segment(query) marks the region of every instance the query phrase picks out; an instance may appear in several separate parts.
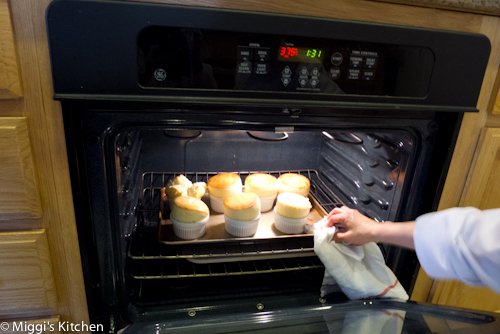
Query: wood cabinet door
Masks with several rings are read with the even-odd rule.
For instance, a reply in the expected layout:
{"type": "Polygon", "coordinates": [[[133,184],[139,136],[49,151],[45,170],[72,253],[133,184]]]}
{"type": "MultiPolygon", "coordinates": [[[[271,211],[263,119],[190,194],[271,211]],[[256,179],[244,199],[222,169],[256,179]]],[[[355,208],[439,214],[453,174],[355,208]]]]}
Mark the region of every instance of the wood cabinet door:
{"type": "MultiPolygon", "coordinates": [[[[461,206],[473,206],[481,209],[500,208],[500,128],[486,128],[482,133],[478,150],[461,201],[461,206]]],[[[487,288],[472,287],[456,281],[435,281],[434,286],[435,290],[432,299],[433,303],[481,310],[494,311],[500,311],[500,295],[487,288]]]]}
{"type": "Polygon", "coordinates": [[[0,231],[3,227],[2,222],[17,219],[18,229],[23,228],[23,224],[22,219],[36,219],[41,217],[41,206],[37,184],[35,177],[34,168],[27,126],[26,118],[22,117],[0,117],[0,231]]]}
{"type": "Polygon", "coordinates": [[[0,318],[15,318],[19,316],[29,316],[51,314],[55,313],[57,300],[47,239],[45,230],[35,230],[33,231],[0,233],[0,318]]]}
{"type": "Polygon", "coordinates": [[[20,98],[22,94],[19,72],[19,68],[15,49],[13,29],[7,0],[0,0],[0,99],[20,98]]]}

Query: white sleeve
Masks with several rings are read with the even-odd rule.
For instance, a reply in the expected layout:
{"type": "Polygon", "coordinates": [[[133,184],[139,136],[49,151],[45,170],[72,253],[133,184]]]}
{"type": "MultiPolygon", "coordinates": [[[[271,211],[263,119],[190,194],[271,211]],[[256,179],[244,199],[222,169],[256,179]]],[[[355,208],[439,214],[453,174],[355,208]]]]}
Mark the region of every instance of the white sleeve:
{"type": "Polygon", "coordinates": [[[457,279],[472,285],[485,285],[500,293],[500,209],[494,209],[482,211],[474,208],[454,208],[437,212],[426,214],[417,218],[414,233],[414,242],[417,256],[424,270],[432,277],[439,279],[457,279]]]}

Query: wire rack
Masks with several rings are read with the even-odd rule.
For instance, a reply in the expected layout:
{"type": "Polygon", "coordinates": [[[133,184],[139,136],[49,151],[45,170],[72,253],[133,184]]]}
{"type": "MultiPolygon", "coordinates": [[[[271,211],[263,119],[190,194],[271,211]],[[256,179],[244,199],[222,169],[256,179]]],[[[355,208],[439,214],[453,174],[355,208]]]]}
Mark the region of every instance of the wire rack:
{"type": "MultiPolygon", "coordinates": [[[[169,180],[174,178],[178,175],[183,174],[193,182],[206,182],[212,176],[219,174],[216,172],[203,172],[189,173],[167,172],[147,172],[143,174],[143,182],[142,187],[143,191],[144,211],[150,213],[153,217],[157,216],[160,200],[160,194],[161,188],[165,186],[169,180]]],[[[310,193],[327,212],[341,205],[341,201],[327,186],[321,179],[317,171],[310,169],[305,170],[268,171],[264,172],[279,178],[281,174],[293,172],[306,176],[311,182],[311,186],[310,193]]],[[[245,177],[257,171],[252,171],[242,172],[238,172],[244,183],[245,177]]]]}
{"type": "Polygon", "coordinates": [[[151,280],[172,279],[193,278],[237,276],[255,274],[266,274],[322,268],[323,266],[320,260],[316,257],[305,257],[301,258],[294,258],[254,261],[245,261],[222,263],[194,264],[187,261],[161,262],[152,265],[152,263],[140,262],[132,268],[131,277],[137,280],[151,280]]]}
{"type": "MultiPolygon", "coordinates": [[[[160,208],[161,190],[170,180],[181,173],[171,172],[147,172],[143,174],[142,197],[142,207],[139,211],[139,224],[129,244],[128,256],[130,263],[130,274],[133,279],[140,280],[152,280],[194,277],[238,276],[242,275],[272,273],[313,269],[322,267],[321,263],[313,253],[314,241],[310,236],[302,236],[291,238],[261,239],[239,241],[235,239],[214,243],[199,243],[195,242],[179,245],[167,245],[158,241],[158,225],[160,208]],[[209,260],[218,259],[217,263],[198,263],[193,260],[209,260]],[[234,261],[235,257],[242,261],[234,261]],[[226,264],[223,259],[229,260],[226,264]]],[[[285,171],[268,171],[268,173],[277,177],[284,173],[293,172],[306,176],[311,182],[310,193],[327,212],[342,205],[342,201],[324,184],[316,170],[289,170],[285,171]]],[[[196,173],[182,173],[193,182],[205,182],[218,172],[198,172],[196,173]]],[[[243,182],[247,176],[255,172],[238,172],[243,182]]]]}

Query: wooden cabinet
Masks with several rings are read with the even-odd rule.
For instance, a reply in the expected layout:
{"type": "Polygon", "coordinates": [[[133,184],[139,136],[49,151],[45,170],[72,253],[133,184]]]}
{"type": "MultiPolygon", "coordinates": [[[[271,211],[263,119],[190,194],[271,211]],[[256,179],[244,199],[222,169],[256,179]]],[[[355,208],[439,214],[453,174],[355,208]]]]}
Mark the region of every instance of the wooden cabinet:
{"type": "MultiPolygon", "coordinates": [[[[465,116],[461,131],[440,204],[438,209],[443,209],[454,206],[473,206],[481,209],[500,208],[500,39],[500,17],[484,17],[481,31],[489,37],[491,44],[491,54],[478,104],[479,113],[465,116]],[[472,159],[471,164],[465,163],[466,159],[472,159]],[[466,176],[463,182],[462,174],[466,176]],[[478,137],[476,141],[476,132],[478,137]]],[[[421,270],[418,277],[416,287],[412,295],[413,300],[481,310],[500,311],[500,295],[487,288],[473,287],[454,281],[434,281],[421,270]]]]}
{"type": "Polygon", "coordinates": [[[497,90],[496,88],[497,93],[496,94],[496,98],[494,102],[493,107],[492,114],[496,115],[500,115],[500,69],[499,69],[497,81],[497,86],[496,84],[497,90]]]}
{"type": "MultiPolygon", "coordinates": [[[[483,130],[476,156],[462,200],[463,206],[473,206],[483,209],[496,208],[500,208],[500,128],[487,128],[483,130]]],[[[458,282],[439,281],[434,283],[434,292],[431,301],[434,303],[481,310],[494,311],[500,310],[500,294],[496,293],[488,288],[472,287],[458,282]]]]}
{"type": "MultiPolygon", "coordinates": [[[[38,188],[35,177],[33,161],[26,119],[23,117],[0,117],[0,124],[0,220],[0,229],[2,229],[2,222],[7,220],[11,221],[14,219],[36,219],[41,217],[41,208],[38,188]]],[[[24,222],[19,220],[17,228],[22,228],[24,222]]]]}
{"type": "Polygon", "coordinates": [[[500,208],[500,128],[485,128],[482,133],[474,164],[464,193],[462,202],[466,205],[473,206],[483,209],[496,208],[500,208]]]}
{"type": "Polygon", "coordinates": [[[13,232],[0,233],[0,318],[31,314],[54,313],[56,309],[56,297],[50,255],[45,230],[34,230],[36,231],[13,232]]]}
{"type": "Polygon", "coordinates": [[[6,99],[17,98],[22,95],[21,83],[19,73],[19,68],[17,60],[11,19],[7,0],[0,0],[0,99],[6,99]]]}
{"type": "MultiPolygon", "coordinates": [[[[14,322],[28,324],[37,324],[50,323],[58,320],[59,307],[48,235],[42,227],[45,226],[37,172],[35,165],[33,145],[29,138],[34,135],[28,125],[32,111],[41,108],[29,98],[24,98],[21,83],[20,59],[16,47],[13,21],[11,15],[10,1],[0,0],[0,213],[0,320],[9,322],[13,326],[14,322]]],[[[10,327],[0,329],[4,332],[30,332],[30,326],[19,328],[10,327]]],[[[32,58],[29,62],[36,64],[37,58],[32,58]]],[[[40,80],[35,76],[31,76],[34,82],[40,80]]],[[[31,17],[26,13],[26,17],[31,17]]]]}
{"type": "Polygon", "coordinates": [[[35,323],[43,323],[47,317],[60,317],[61,321],[89,323],[73,207],[62,119],[59,106],[53,99],[50,65],[45,20],[45,12],[51,0],[0,0],[0,319],[7,321],[23,321],[28,317],[35,323]]]}

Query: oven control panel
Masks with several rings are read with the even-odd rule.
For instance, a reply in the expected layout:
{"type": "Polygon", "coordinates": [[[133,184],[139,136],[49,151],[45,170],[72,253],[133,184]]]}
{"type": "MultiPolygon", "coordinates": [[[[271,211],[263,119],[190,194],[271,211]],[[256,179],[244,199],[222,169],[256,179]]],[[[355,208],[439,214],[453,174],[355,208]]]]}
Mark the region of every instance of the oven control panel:
{"type": "Polygon", "coordinates": [[[300,36],[284,36],[215,31],[208,30],[154,26],[145,29],[138,35],[138,84],[145,88],[165,88],[294,93],[367,95],[424,97],[427,93],[434,62],[434,54],[428,49],[423,47],[390,45],[359,41],[317,39],[300,36]]]}
{"type": "Polygon", "coordinates": [[[285,42],[275,49],[267,47],[260,47],[260,43],[251,43],[253,46],[238,46],[237,53],[236,78],[235,87],[242,89],[259,89],[259,86],[284,91],[295,91],[329,93],[342,93],[339,83],[349,90],[348,86],[357,88],[365,92],[376,92],[381,80],[376,81],[376,76],[379,53],[377,49],[351,49],[347,47],[334,47],[330,49],[314,46],[307,47],[285,42]],[[271,88],[265,83],[270,81],[274,83],[271,88]]]}

